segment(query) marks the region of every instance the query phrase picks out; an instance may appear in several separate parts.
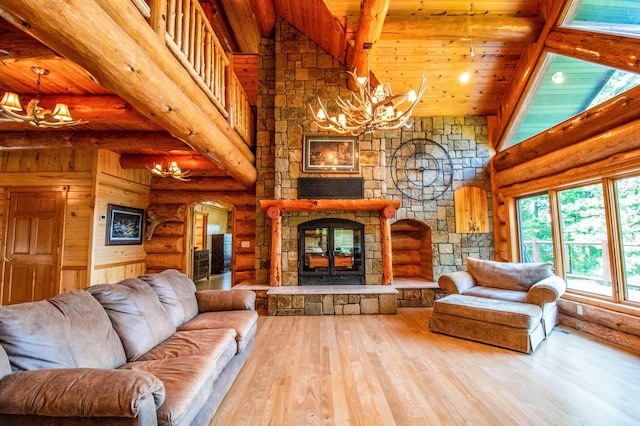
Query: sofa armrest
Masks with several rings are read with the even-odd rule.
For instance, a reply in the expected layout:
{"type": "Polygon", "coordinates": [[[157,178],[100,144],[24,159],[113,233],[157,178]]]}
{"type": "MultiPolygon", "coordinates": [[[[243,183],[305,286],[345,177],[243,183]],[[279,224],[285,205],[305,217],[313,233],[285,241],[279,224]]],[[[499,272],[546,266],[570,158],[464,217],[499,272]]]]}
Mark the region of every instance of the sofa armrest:
{"type": "Polygon", "coordinates": [[[455,272],[444,274],[438,279],[438,284],[440,288],[445,290],[449,294],[461,294],[465,291],[476,285],[475,280],[472,275],[465,271],[458,271],[455,272]]]}
{"type": "Polygon", "coordinates": [[[525,303],[535,304],[541,307],[545,304],[557,301],[564,293],[566,289],[566,281],[560,277],[554,275],[554,276],[549,277],[542,280],[533,285],[529,290],[526,298],[525,303]]]}
{"type": "Polygon", "coordinates": [[[201,290],[196,292],[196,296],[200,313],[204,312],[236,310],[255,310],[255,302],[256,296],[255,292],[248,290],[201,290]]]}
{"type": "Polygon", "coordinates": [[[152,424],[157,421],[156,410],[164,402],[165,392],[163,383],[149,372],[112,369],[67,368],[65,369],[47,369],[19,372],[4,377],[0,382],[0,414],[57,417],[114,417],[135,418],[140,416],[140,424],[152,424]]]}

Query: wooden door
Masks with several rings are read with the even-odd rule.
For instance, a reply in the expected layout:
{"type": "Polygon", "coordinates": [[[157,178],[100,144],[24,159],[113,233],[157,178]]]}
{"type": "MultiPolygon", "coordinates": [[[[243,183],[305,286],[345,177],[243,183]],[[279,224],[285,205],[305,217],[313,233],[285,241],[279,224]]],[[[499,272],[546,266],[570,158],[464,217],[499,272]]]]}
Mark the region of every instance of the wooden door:
{"type": "Polygon", "coordinates": [[[4,259],[4,270],[2,298],[3,305],[42,300],[58,294],[59,282],[61,239],[63,225],[64,199],[63,192],[35,192],[10,192],[8,222],[4,259]]]}

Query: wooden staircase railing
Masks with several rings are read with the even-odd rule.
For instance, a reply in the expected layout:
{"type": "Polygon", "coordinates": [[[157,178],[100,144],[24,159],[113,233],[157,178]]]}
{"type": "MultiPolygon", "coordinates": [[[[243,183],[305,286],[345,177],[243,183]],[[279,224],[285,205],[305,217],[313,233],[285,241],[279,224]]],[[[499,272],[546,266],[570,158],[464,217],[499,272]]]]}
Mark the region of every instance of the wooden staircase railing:
{"type": "Polygon", "coordinates": [[[252,136],[251,132],[253,119],[249,100],[230,66],[230,60],[214,32],[202,8],[197,0],[147,0],[147,4],[140,0],[132,0],[155,31],[165,42],[167,46],[224,117],[228,120],[232,127],[248,145],[252,145],[252,136]]]}

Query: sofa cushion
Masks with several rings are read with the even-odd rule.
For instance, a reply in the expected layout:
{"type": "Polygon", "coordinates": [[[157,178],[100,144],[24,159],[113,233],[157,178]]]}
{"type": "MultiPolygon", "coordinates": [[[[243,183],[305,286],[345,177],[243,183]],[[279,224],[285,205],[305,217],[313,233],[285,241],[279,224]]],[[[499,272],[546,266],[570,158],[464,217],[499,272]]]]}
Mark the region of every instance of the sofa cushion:
{"type": "Polygon", "coordinates": [[[527,330],[536,328],[540,325],[542,316],[542,310],[538,306],[529,304],[462,295],[455,294],[449,295],[434,302],[433,311],[433,315],[439,314],[443,314],[470,319],[483,322],[503,325],[527,330]]]}
{"type": "Polygon", "coordinates": [[[143,361],[172,358],[176,358],[186,356],[205,356],[217,362],[225,352],[232,349],[232,354],[235,354],[236,346],[235,339],[236,335],[234,329],[209,329],[202,330],[178,331],[166,340],[155,347],[138,359],[138,361],[143,361]]]}
{"type": "Polygon", "coordinates": [[[258,315],[256,311],[244,310],[239,311],[231,311],[205,312],[198,315],[190,321],[178,328],[179,331],[205,329],[221,329],[232,328],[236,331],[237,351],[239,354],[252,339],[256,332],[258,315]]]}
{"type": "Polygon", "coordinates": [[[149,372],[164,382],[166,395],[165,403],[158,409],[158,424],[190,424],[205,403],[211,391],[214,382],[232,359],[236,352],[235,332],[231,329],[221,329],[217,330],[197,330],[177,332],[134,362],[129,363],[121,368],[149,372]]]}
{"type": "Polygon", "coordinates": [[[196,287],[192,280],[182,273],[174,269],[169,269],[160,273],[143,275],[138,278],[148,283],[153,289],[161,302],[173,320],[175,327],[178,327],[198,314],[198,303],[195,295],[196,291],[196,287]]]}
{"type": "Polygon", "coordinates": [[[531,286],[537,282],[553,275],[552,266],[550,263],[516,263],[500,262],[477,259],[467,257],[466,262],[466,270],[475,280],[477,285],[489,287],[494,287],[509,290],[528,291],[531,286]]]}
{"type": "Polygon", "coordinates": [[[175,327],[171,318],[162,305],[150,285],[137,278],[129,278],[117,284],[101,284],[89,287],[87,290],[95,297],[105,310],[110,318],[114,328],[120,337],[129,362],[135,360],[175,332],[175,327]]]}
{"type": "Polygon", "coordinates": [[[525,303],[528,293],[523,291],[507,290],[501,288],[478,286],[474,286],[469,289],[464,291],[462,294],[472,296],[489,298],[506,301],[525,303]]]}
{"type": "Polygon", "coordinates": [[[54,368],[115,368],[126,362],[124,349],[106,313],[95,299],[87,291],[76,291],[56,296],[48,300],[0,307],[0,342],[8,354],[13,372],[54,368]]]}

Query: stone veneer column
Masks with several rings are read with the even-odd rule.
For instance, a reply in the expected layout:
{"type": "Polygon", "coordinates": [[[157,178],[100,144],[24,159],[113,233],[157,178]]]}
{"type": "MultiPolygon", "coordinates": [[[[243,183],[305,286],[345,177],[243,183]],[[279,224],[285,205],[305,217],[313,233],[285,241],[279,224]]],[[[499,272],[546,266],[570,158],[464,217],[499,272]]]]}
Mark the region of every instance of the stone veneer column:
{"type": "MultiPolygon", "coordinates": [[[[443,273],[464,269],[464,258],[469,256],[487,259],[494,259],[493,229],[485,234],[456,234],[453,191],[463,186],[478,186],[488,191],[489,221],[491,225],[491,189],[488,165],[490,157],[486,116],[450,117],[414,117],[411,121],[411,128],[365,134],[359,138],[361,174],[364,180],[366,199],[384,198],[401,200],[401,207],[391,221],[405,219],[420,220],[432,229],[434,276],[436,280],[443,273]],[[406,199],[395,188],[386,165],[386,160],[401,143],[415,138],[429,138],[442,145],[450,155],[453,165],[453,179],[451,189],[436,199],[422,202],[406,199]]],[[[260,47],[256,163],[259,173],[256,191],[258,199],[296,199],[298,195],[297,179],[302,175],[302,140],[304,134],[323,134],[312,122],[308,104],[315,105],[317,95],[327,101],[337,97],[350,98],[350,91],[346,88],[347,70],[328,54],[284,21],[278,20],[274,38],[262,40],[260,47]]],[[[282,215],[282,285],[297,285],[297,225],[302,222],[323,217],[341,217],[364,223],[368,249],[375,247],[379,254],[367,253],[367,284],[382,284],[383,267],[380,252],[382,243],[380,218],[376,214],[336,212],[332,213],[286,213],[282,215]]],[[[265,213],[258,208],[256,238],[256,283],[268,284],[271,228],[265,213]]]]}

